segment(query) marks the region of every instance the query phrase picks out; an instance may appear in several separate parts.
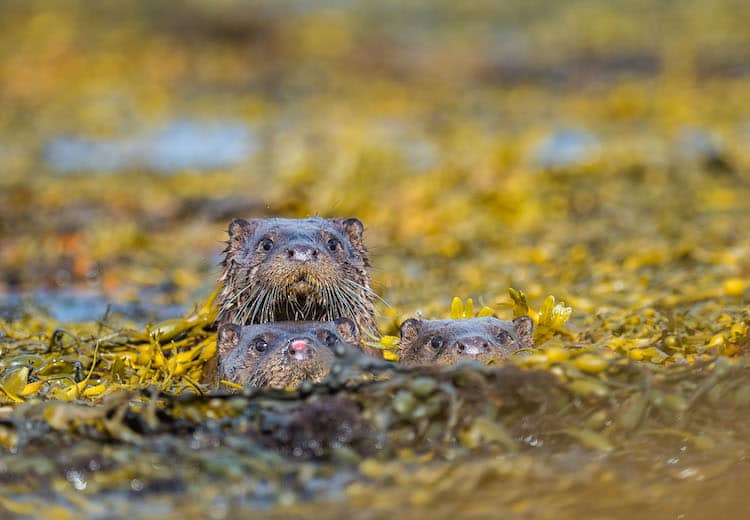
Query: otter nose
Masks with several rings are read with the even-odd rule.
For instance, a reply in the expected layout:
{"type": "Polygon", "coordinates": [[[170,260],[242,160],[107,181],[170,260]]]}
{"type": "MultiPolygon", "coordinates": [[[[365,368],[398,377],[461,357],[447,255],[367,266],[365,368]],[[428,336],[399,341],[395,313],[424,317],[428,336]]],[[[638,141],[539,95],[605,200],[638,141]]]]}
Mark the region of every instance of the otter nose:
{"type": "Polygon", "coordinates": [[[473,337],[469,338],[462,338],[456,342],[456,348],[458,352],[464,355],[477,356],[485,354],[490,351],[490,344],[484,338],[478,337],[473,337]]]}
{"type": "Polygon", "coordinates": [[[296,339],[292,341],[290,346],[292,350],[297,351],[306,349],[309,345],[309,341],[302,339],[296,339]]]}
{"type": "Polygon", "coordinates": [[[294,245],[287,248],[287,258],[292,261],[305,262],[316,260],[318,256],[318,250],[312,246],[304,245],[294,245]]]}
{"type": "Polygon", "coordinates": [[[309,340],[302,338],[294,338],[290,343],[288,348],[288,352],[296,358],[304,358],[309,355],[313,353],[314,348],[309,340]]]}

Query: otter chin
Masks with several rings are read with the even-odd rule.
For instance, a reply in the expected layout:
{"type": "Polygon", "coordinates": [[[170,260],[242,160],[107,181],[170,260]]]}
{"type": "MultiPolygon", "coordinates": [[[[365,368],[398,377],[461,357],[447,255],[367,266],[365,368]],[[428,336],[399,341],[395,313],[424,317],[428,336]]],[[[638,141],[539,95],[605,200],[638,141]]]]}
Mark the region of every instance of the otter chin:
{"type": "Polygon", "coordinates": [[[364,227],[357,218],[324,218],[314,217],[305,219],[274,218],[245,220],[237,219],[231,222],[228,229],[229,239],[222,264],[223,270],[220,280],[223,286],[218,298],[219,312],[216,325],[228,323],[243,325],[285,321],[315,320],[328,321],[344,318],[351,318],[363,333],[369,336],[378,336],[374,312],[375,293],[371,290],[368,272],[369,260],[363,237],[364,227]]]}
{"type": "Polygon", "coordinates": [[[292,284],[290,288],[291,292],[298,296],[305,297],[310,295],[314,293],[317,287],[309,281],[305,279],[300,279],[292,284]]]}

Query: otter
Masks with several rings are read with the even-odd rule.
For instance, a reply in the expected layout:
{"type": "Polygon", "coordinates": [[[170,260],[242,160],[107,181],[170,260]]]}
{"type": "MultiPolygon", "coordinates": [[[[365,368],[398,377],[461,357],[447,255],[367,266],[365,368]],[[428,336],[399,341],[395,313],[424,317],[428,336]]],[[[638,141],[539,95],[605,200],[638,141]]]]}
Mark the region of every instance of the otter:
{"type": "Polygon", "coordinates": [[[402,323],[400,330],[400,355],[401,363],[407,366],[416,366],[451,365],[466,360],[473,360],[488,364],[500,362],[513,352],[522,348],[533,347],[533,321],[527,316],[522,316],[511,321],[507,321],[492,317],[451,320],[437,320],[409,319],[402,323]]]}
{"type": "Polygon", "coordinates": [[[318,382],[328,375],[336,358],[351,353],[362,356],[356,347],[360,341],[359,331],[354,321],[348,318],[340,318],[334,321],[321,322],[307,321],[290,321],[242,326],[228,323],[218,328],[217,353],[214,362],[206,368],[202,382],[218,388],[221,380],[245,387],[250,386],[259,388],[296,389],[303,381],[318,382]]]}
{"type": "Polygon", "coordinates": [[[357,218],[326,218],[315,217],[303,219],[275,218],[246,220],[237,218],[228,225],[229,238],[222,263],[223,270],[220,281],[223,285],[218,297],[219,312],[216,321],[217,325],[232,323],[242,325],[283,321],[328,321],[340,318],[352,318],[363,334],[379,338],[374,311],[375,294],[370,287],[368,253],[363,240],[364,225],[357,218]]]}

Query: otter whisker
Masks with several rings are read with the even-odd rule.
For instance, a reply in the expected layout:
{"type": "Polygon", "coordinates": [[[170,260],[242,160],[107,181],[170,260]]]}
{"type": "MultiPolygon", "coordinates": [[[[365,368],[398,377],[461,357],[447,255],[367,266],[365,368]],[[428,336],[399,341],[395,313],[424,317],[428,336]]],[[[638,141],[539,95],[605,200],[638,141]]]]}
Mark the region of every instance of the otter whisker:
{"type": "Polygon", "coordinates": [[[340,316],[341,310],[339,307],[339,303],[338,299],[334,296],[332,287],[325,285],[324,290],[329,305],[324,306],[325,311],[323,318],[329,320],[338,318],[333,314],[339,314],[340,316]],[[335,311],[335,313],[329,312],[332,307],[335,311]]]}
{"type": "Polygon", "coordinates": [[[226,300],[226,303],[229,304],[235,303],[245,292],[251,289],[252,289],[253,286],[248,280],[247,283],[244,288],[243,288],[231,297],[226,300]]]}
{"type": "Polygon", "coordinates": [[[349,299],[358,302],[365,300],[365,294],[357,287],[351,285],[345,282],[338,290],[341,294],[349,297],[349,299]]]}
{"type": "Polygon", "coordinates": [[[309,297],[305,299],[305,304],[303,309],[302,310],[302,316],[306,316],[310,315],[310,310],[311,312],[314,301],[313,303],[313,298],[309,297]]]}
{"type": "Polygon", "coordinates": [[[343,310],[340,300],[336,294],[335,288],[327,285],[326,284],[325,288],[328,298],[330,304],[326,308],[326,313],[325,317],[330,320],[343,316],[342,312],[343,310]],[[333,309],[333,312],[330,310],[333,309]]]}
{"type": "Polygon", "coordinates": [[[261,287],[248,311],[248,317],[251,323],[257,323],[258,312],[268,297],[268,291],[265,287],[261,287]]]}
{"type": "Polygon", "coordinates": [[[251,293],[245,301],[239,308],[237,311],[237,316],[241,316],[242,321],[246,320],[249,307],[257,297],[258,289],[260,288],[254,288],[251,293]]]}
{"type": "Polygon", "coordinates": [[[269,295],[269,291],[266,287],[262,286],[260,292],[254,300],[254,302],[250,310],[249,315],[250,323],[259,323],[256,319],[260,311],[264,305],[269,295]]]}
{"type": "Polygon", "coordinates": [[[360,284],[353,280],[347,279],[343,283],[356,291],[362,291],[368,298],[372,299],[376,299],[380,301],[387,306],[390,307],[390,304],[385,300],[374,292],[371,288],[360,284]]]}
{"type": "Polygon", "coordinates": [[[235,294],[225,300],[225,305],[229,305],[236,302],[247,290],[253,289],[253,285],[252,280],[254,271],[262,264],[259,262],[257,263],[252,263],[240,269],[235,275],[231,277],[231,283],[229,284],[225,283],[225,288],[228,286],[232,287],[244,285],[244,287],[235,294]],[[238,283],[239,278],[243,278],[243,284],[238,283]]]}
{"type": "Polygon", "coordinates": [[[280,289],[277,287],[273,287],[271,294],[265,307],[266,311],[266,322],[275,321],[275,310],[277,306],[277,302],[279,298],[280,289]]]}
{"type": "Polygon", "coordinates": [[[341,288],[336,288],[334,291],[340,316],[350,316],[354,309],[359,308],[358,298],[347,289],[343,287],[341,288]]]}
{"type": "Polygon", "coordinates": [[[271,294],[268,299],[267,308],[267,321],[277,321],[278,317],[277,315],[278,305],[281,296],[281,289],[274,286],[271,291],[271,294]]]}
{"type": "Polygon", "coordinates": [[[267,314],[266,310],[268,303],[272,296],[273,289],[266,289],[264,296],[257,309],[258,322],[262,323],[266,322],[267,318],[267,314]]]}

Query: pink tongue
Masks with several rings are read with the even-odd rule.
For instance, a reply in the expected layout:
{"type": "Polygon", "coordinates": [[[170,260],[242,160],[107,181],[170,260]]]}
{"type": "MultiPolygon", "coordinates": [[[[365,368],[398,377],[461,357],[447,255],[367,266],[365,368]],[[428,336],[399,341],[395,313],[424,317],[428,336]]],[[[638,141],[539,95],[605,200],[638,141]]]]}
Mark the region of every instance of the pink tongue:
{"type": "Polygon", "coordinates": [[[307,341],[303,340],[294,340],[291,345],[293,349],[298,350],[304,350],[307,346],[308,345],[307,341]]]}

